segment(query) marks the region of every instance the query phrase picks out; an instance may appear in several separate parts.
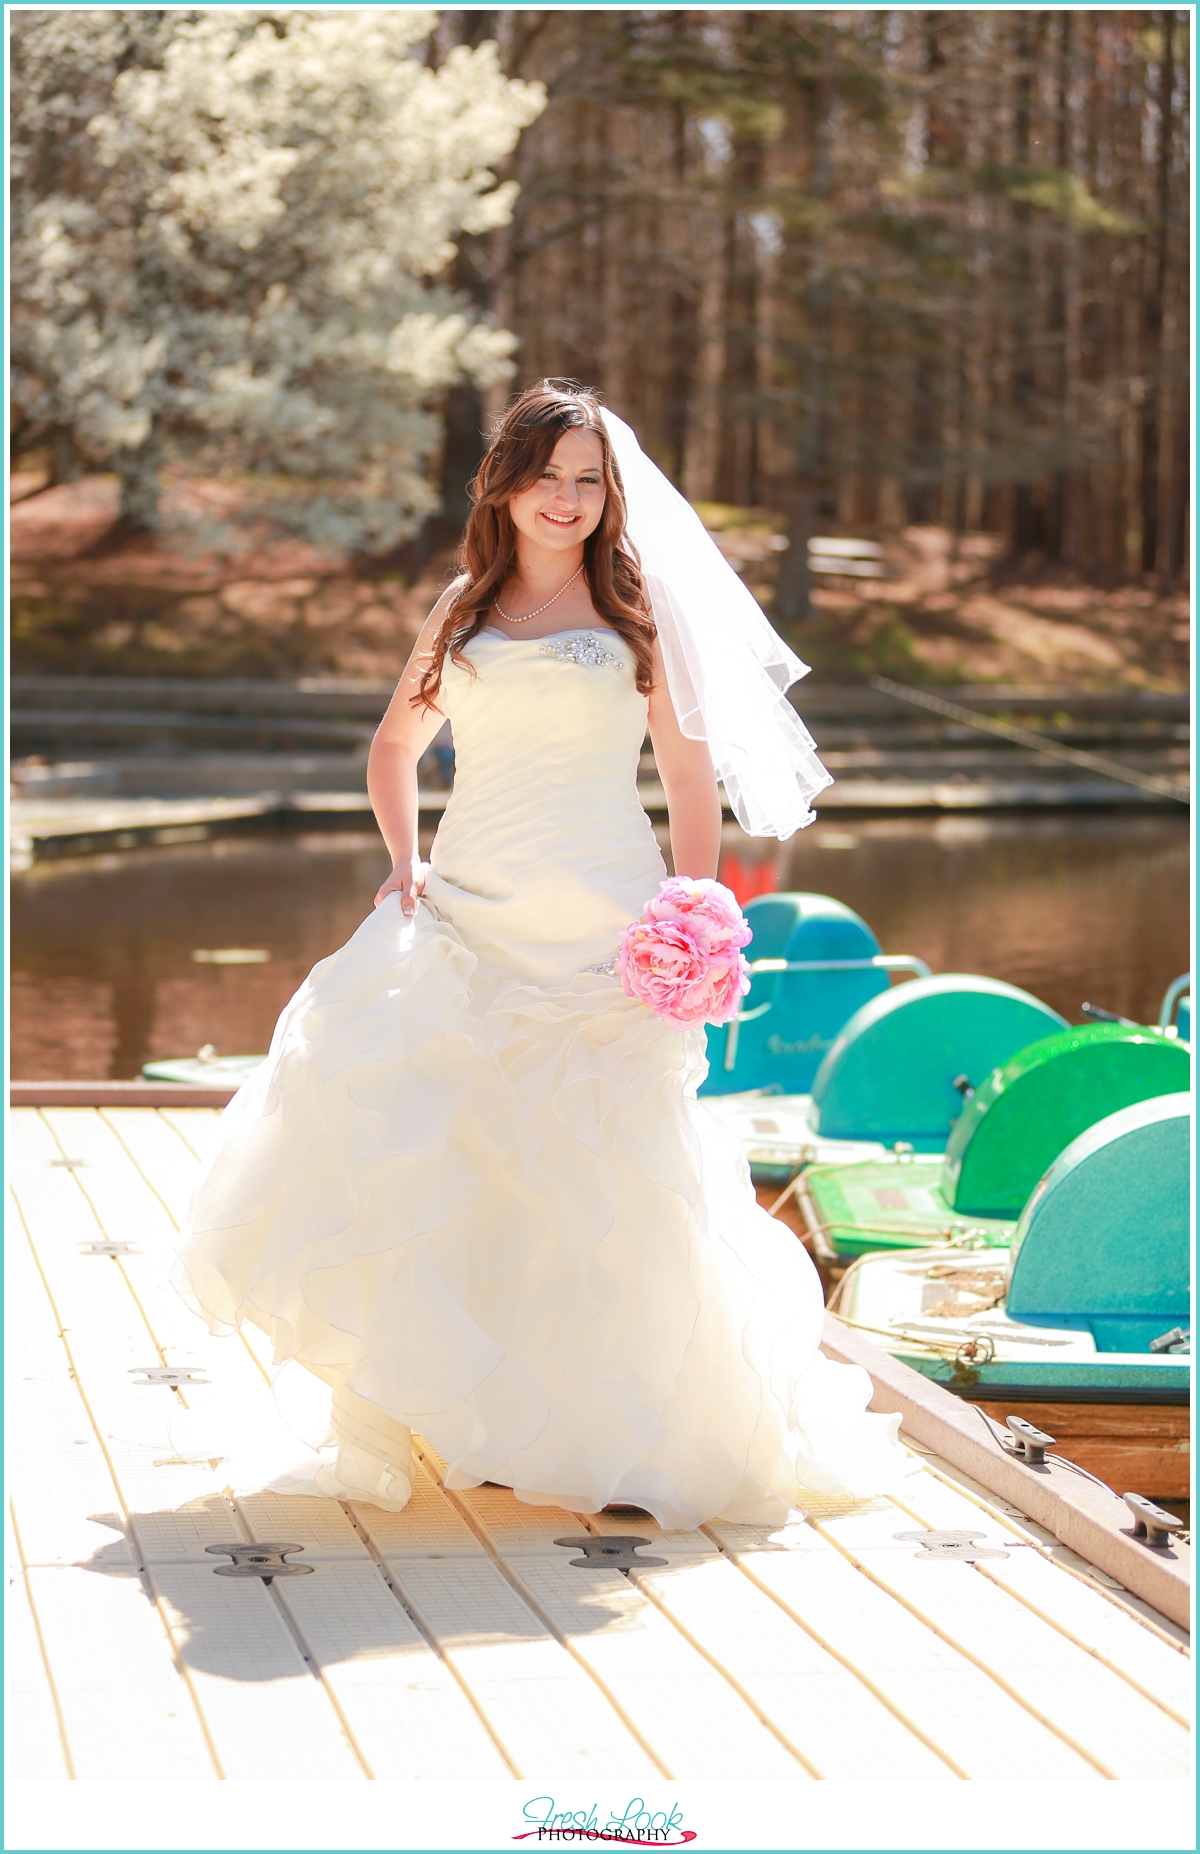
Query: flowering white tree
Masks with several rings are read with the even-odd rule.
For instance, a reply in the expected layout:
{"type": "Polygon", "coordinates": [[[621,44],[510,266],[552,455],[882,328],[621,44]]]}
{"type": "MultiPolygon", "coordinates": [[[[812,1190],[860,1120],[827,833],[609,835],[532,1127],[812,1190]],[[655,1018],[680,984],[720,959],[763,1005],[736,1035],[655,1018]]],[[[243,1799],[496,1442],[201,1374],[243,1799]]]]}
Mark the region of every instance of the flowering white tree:
{"type": "Polygon", "coordinates": [[[17,447],[56,442],[60,456],[120,473],[123,521],[132,528],[155,525],[161,464],[173,450],[214,458],[271,491],[273,508],[314,540],[345,548],[387,548],[405,536],[436,501],[425,466],[441,435],[431,403],[439,389],[468,378],[481,387],[508,376],[515,340],[436,279],[454,254],[454,236],[506,223],[516,189],[490,171],[545,105],[542,86],[505,79],[493,44],[456,48],[436,71],[416,55],[437,17],[424,9],[166,12],[63,8],[13,14],[13,397],[17,447]]]}

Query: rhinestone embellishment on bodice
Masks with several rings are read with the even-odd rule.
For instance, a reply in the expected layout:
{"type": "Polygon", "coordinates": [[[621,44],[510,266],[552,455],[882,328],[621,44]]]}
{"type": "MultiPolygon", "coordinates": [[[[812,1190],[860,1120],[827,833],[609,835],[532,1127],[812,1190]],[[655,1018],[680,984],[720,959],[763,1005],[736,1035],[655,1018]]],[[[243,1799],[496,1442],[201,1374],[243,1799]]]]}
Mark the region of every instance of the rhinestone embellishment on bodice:
{"type": "Polygon", "coordinates": [[[542,644],[539,655],[589,666],[612,666],[619,670],[622,666],[622,659],[607,649],[595,632],[589,632],[548,640],[542,644]]]}

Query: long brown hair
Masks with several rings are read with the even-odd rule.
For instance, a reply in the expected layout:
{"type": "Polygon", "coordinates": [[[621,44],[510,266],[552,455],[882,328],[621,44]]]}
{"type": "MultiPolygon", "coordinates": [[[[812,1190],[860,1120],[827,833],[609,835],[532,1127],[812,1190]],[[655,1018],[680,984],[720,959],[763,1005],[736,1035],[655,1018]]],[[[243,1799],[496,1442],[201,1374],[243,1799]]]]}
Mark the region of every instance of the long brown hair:
{"type": "Polygon", "coordinates": [[[516,531],[508,507],[511,498],[534,483],[544,469],[563,433],[574,428],[593,431],[601,438],[606,496],[602,520],[584,543],[584,573],[595,609],[629,645],[636,659],[636,687],[645,695],[652,688],[654,627],[637,557],[625,540],[626,504],[618,468],[610,447],[597,393],[568,380],[544,379],[521,392],[505,412],[470,487],[472,506],[456,565],[466,580],[454,595],[437,635],[413,705],[431,708],[440,687],[446,656],[470,669],[462,648],[481,630],[516,559],[516,531]]]}

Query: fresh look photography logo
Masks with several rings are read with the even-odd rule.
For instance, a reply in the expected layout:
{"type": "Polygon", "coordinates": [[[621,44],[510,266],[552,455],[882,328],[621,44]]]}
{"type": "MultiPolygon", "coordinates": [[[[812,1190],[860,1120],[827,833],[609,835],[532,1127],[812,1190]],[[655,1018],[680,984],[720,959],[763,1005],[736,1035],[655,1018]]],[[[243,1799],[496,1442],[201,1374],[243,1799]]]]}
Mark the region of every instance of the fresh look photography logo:
{"type": "Polygon", "coordinates": [[[524,1804],[522,1812],[526,1827],[511,1838],[515,1841],[534,1839],[540,1842],[614,1842],[632,1846],[667,1847],[683,1846],[696,1839],[696,1831],[683,1827],[682,1812],[676,1803],[664,1810],[651,1810],[640,1796],[633,1798],[621,1810],[611,1809],[605,1815],[594,1803],[586,1810],[559,1809],[553,1796],[534,1797],[524,1804]]]}

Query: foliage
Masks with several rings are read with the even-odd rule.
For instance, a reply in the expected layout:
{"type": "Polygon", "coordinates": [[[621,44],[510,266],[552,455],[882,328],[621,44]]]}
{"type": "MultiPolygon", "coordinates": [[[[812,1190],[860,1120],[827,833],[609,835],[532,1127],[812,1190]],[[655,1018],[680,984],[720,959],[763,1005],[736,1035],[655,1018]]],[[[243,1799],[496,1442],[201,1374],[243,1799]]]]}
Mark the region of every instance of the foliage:
{"type": "Polygon", "coordinates": [[[52,442],[72,466],[118,470],[127,526],[155,525],[161,463],[174,452],[241,472],[271,491],[273,511],[315,541],[345,549],[393,547],[435,503],[426,467],[441,438],[435,395],[464,377],[483,387],[509,376],[514,338],[440,280],[462,233],[481,235],[508,222],[517,188],[491,171],[545,104],[541,85],[504,77],[493,44],[456,48],[435,71],[418,54],[437,16],[420,8],[374,10],[30,11],[13,16],[13,395],[17,449],[52,442]]]}
{"type": "Polygon", "coordinates": [[[990,166],[979,170],[972,178],[980,191],[1003,195],[1015,203],[1028,204],[1084,231],[1126,235],[1149,229],[1136,219],[1107,207],[1094,197],[1081,177],[1064,170],[1034,167],[1015,169],[990,166]]]}
{"type": "MultiPolygon", "coordinates": [[[[522,372],[575,374],[599,386],[696,502],[771,508],[789,516],[792,570],[801,574],[806,532],[873,532],[926,521],[1003,535],[1009,548],[1112,576],[1152,570],[1165,591],[1185,572],[1189,510],[1189,15],[1181,9],[519,9],[491,14],[506,71],[546,82],[550,106],[517,146],[509,169],[522,185],[511,229],[468,243],[490,300],[521,339],[522,372]]],[[[784,573],[779,605],[801,616],[807,589],[784,573]]],[[[476,13],[442,14],[437,32],[448,45],[476,13]]]]}

